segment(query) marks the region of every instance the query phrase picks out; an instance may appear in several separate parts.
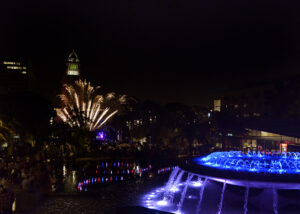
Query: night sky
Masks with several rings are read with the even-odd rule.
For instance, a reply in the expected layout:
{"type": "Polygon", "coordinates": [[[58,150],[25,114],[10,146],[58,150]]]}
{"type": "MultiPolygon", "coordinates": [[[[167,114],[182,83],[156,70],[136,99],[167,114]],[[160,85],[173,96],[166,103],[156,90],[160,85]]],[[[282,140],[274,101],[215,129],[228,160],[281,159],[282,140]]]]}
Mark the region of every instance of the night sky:
{"type": "Polygon", "coordinates": [[[241,87],[275,79],[281,79],[287,76],[300,74],[300,2],[276,0],[239,0],[235,1],[203,0],[93,0],[88,1],[70,0],[53,1],[13,0],[2,0],[0,4],[0,58],[24,57],[31,62],[37,79],[39,92],[48,98],[54,96],[65,71],[65,61],[72,48],[76,50],[80,58],[83,76],[93,83],[101,85],[104,89],[145,99],[152,99],[163,103],[170,102],[181,102],[189,104],[206,104],[210,98],[232,87],[241,87]]]}

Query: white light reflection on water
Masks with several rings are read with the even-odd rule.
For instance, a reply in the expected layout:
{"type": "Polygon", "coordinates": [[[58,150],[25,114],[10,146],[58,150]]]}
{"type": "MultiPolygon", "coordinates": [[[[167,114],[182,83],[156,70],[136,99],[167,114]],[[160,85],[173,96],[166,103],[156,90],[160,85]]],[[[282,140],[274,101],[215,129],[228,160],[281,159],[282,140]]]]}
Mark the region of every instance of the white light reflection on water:
{"type": "Polygon", "coordinates": [[[72,172],[72,176],[73,184],[76,184],[76,171],[73,170],[72,172]]]}
{"type": "Polygon", "coordinates": [[[64,163],[63,168],[63,176],[65,179],[67,172],[66,167],[64,163]]]}

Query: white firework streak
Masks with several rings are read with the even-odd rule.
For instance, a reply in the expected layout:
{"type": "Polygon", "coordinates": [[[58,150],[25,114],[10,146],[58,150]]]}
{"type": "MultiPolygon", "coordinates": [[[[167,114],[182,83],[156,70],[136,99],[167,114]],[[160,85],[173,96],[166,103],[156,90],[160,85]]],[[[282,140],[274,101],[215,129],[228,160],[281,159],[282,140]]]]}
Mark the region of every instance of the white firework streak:
{"type": "Polygon", "coordinates": [[[97,91],[100,87],[92,87],[89,82],[84,81],[80,80],[76,81],[74,85],[65,85],[65,93],[59,96],[61,100],[62,104],[62,109],[56,109],[57,115],[62,121],[66,123],[72,127],[76,127],[93,131],[101,127],[112,117],[119,111],[111,108],[115,108],[115,104],[114,100],[121,104],[125,103],[126,97],[124,95],[117,98],[114,92],[109,93],[105,96],[98,94],[97,91]],[[105,108],[102,107],[105,106],[105,108]]]}
{"type": "Polygon", "coordinates": [[[75,99],[76,107],[76,109],[80,110],[79,101],[78,96],[76,92],[74,92],[74,95],[73,95],[75,99]]]}
{"type": "Polygon", "coordinates": [[[106,123],[108,119],[109,119],[119,111],[117,110],[115,111],[108,116],[106,118],[98,127],[95,128],[97,129],[99,128],[106,123]]]}
{"type": "Polygon", "coordinates": [[[91,107],[92,101],[90,100],[88,101],[87,112],[87,117],[90,118],[91,111],[91,107]]]}
{"type": "Polygon", "coordinates": [[[91,115],[89,116],[90,120],[94,121],[96,119],[97,115],[99,112],[101,108],[101,102],[103,102],[103,97],[101,96],[96,96],[96,98],[94,100],[94,107],[92,109],[91,115]]]}
{"type": "Polygon", "coordinates": [[[66,123],[67,119],[65,115],[61,110],[62,109],[57,109],[56,112],[59,117],[63,120],[64,123],[65,121],[66,123]]]}
{"type": "Polygon", "coordinates": [[[96,128],[98,124],[105,115],[109,110],[109,108],[106,108],[102,113],[98,119],[94,124],[92,128],[92,129],[96,129],[96,128]]]}
{"type": "Polygon", "coordinates": [[[94,110],[94,113],[92,117],[90,117],[91,121],[96,121],[97,120],[96,117],[97,119],[99,112],[100,114],[101,107],[99,103],[97,106],[96,104],[93,110],[94,110]]]}

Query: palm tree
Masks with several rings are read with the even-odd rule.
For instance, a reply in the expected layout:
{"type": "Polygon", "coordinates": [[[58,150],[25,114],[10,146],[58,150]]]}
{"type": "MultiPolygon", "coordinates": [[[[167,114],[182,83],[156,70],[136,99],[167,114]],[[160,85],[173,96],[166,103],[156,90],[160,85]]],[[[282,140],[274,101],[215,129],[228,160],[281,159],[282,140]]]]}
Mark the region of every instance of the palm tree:
{"type": "Polygon", "coordinates": [[[13,139],[12,141],[14,133],[9,127],[8,127],[4,125],[3,121],[0,120],[0,143],[2,144],[7,143],[8,147],[8,155],[11,155],[13,150],[13,139]]]}

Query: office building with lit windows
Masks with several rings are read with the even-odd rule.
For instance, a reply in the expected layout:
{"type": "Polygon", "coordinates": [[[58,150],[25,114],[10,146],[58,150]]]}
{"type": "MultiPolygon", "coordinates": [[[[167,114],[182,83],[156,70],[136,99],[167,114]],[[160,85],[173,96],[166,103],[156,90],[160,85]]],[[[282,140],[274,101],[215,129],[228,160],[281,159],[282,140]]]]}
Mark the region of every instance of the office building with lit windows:
{"type": "Polygon", "coordinates": [[[274,84],[269,83],[269,84],[256,85],[252,87],[244,87],[233,90],[231,90],[224,92],[214,99],[211,107],[212,111],[216,112],[225,111],[229,111],[235,113],[237,118],[258,118],[262,116],[268,116],[271,112],[273,104],[272,101],[276,98],[277,94],[276,89],[274,84]]]}
{"type": "Polygon", "coordinates": [[[3,65],[6,71],[6,72],[11,73],[16,73],[24,75],[28,74],[27,73],[27,67],[23,64],[21,62],[7,61],[3,61],[3,65]]]}
{"type": "Polygon", "coordinates": [[[4,61],[0,61],[0,93],[16,92],[25,91],[27,90],[28,86],[28,69],[27,65],[24,61],[16,60],[2,60],[4,61]]]}

